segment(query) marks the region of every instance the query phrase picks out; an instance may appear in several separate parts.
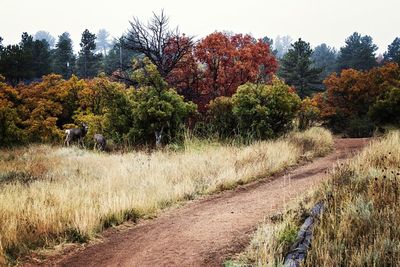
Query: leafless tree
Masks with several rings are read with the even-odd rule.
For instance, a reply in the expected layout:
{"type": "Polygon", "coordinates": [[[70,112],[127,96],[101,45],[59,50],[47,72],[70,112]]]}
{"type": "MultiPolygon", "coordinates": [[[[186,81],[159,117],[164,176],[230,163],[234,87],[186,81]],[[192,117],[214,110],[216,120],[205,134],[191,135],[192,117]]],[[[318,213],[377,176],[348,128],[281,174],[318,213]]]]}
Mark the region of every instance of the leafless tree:
{"type": "Polygon", "coordinates": [[[177,64],[186,54],[190,53],[193,45],[193,37],[187,37],[181,34],[178,28],[172,29],[169,28],[169,19],[162,10],[160,15],[153,13],[153,17],[147,23],[147,25],[144,24],[136,17],[130,22],[131,28],[125,36],[124,44],[125,48],[144,55],[150,59],[152,63],[156,66],[162,77],[167,77],[170,72],[175,68],[177,64]]]}

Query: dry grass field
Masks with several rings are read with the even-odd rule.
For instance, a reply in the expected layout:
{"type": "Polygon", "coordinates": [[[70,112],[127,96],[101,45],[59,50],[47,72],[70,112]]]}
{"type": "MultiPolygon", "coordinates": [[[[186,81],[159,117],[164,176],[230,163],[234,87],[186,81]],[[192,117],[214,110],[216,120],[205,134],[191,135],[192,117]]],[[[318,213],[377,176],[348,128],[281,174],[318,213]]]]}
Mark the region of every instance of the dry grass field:
{"type": "Polygon", "coordinates": [[[373,143],[347,165],[343,166],[335,171],[331,182],[327,183],[323,189],[319,191],[317,197],[326,200],[328,207],[315,231],[315,237],[305,266],[330,266],[334,265],[347,266],[398,266],[400,262],[400,208],[399,204],[400,198],[400,132],[396,131],[391,133],[386,137],[373,143]]]}
{"type": "Polygon", "coordinates": [[[400,262],[400,208],[399,204],[400,198],[400,131],[393,131],[386,136],[371,143],[357,156],[334,169],[331,174],[331,179],[316,191],[312,191],[299,202],[277,217],[267,219],[265,224],[260,225],[254,235],[248,248],[232,262],[227,262],[227,266],[280,266],[283,262],[283,256],[296,238],[299,228],[312,205],[322,199],[327,207],[314,229],[314,237],[304,266],[398,266],[400,262]]]}
{"type": "Polygon", "coordinates": [[[333,140],[329,132],[321,128],[313,128],[301,133],[291,133],[279,140],[258,142],[245,146],[226,145],[192,139],[187,141],[184,150],[175,152],[166,150],[149,153],[143,152],[133,152],[121,154],[106,154],[76,148],[54,147],[43,145],[0,151],[0,263],[12,262],[33,249],[53,246],[65,242],[85,242],[107,227],[129,220],[154,216],[160,210],[175,203],[230,188],[280,171],[299,162],[302,158],[310,158],[325,154],[332,148],[333,140]]]}

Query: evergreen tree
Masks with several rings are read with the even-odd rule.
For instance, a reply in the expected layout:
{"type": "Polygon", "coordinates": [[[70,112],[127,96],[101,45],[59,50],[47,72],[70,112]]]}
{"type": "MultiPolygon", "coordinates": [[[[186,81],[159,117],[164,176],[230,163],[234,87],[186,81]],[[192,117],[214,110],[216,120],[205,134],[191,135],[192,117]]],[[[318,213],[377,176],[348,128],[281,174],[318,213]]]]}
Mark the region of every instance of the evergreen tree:
{"type": "Polygon", "coordinates": [[[51,72],[50,66],[51,62],[49,44],[44,40],[36,40],[34,41],[33,37],[25,32],[22,37],[20,44],[22,51],[22,61],[18,63],[21,64],[22,75],[24,82],[30,82],[34,79],[38,79],[47,74],[51,72]]]}
{"type": "Polygon", "coordinates": [[[23,58],[22,53],[22,48],[18,45],[9,45],[5,47],[0,51],[0,74],[4,76],[7,82],[14,86],[20,81],[23,80],[24,76],[21,62],[23,58]]]}
{"type": "Polygon", "coordinates": [[[275,49],[274,48],[274,43],[273,39],[268,37],[269,36],[266,36],[262,38],[262,41],[265,43],[269,44],[270,50],[274,55],[275,56],[277,56],[278,51],[275,49]]]}
{"type": "Polygon", "coordinates": [[[296,88],[297,92],[301,98],[303,98],[312,94],[312,92],[320,90],[319,86],[321,82],[319,76],[322,70],[312,66],[312,59],[311,61],[312,50],[309,43],[308,43],[300,39],[293,44],[292,43],[292,48],[285,54],[281,61],[281,68],[279,72],[280,76],[284,79],[286,83],[296,88]]]}
{"type": "Polygon", "coordinates": [[[109,39],[110,34],[104,29],[100,29],[97,35],[96,44],[96,52],[102,53],[104,57],[105,56],[107,55],[107,52],[111,46],[109,39]]]}
{"type": "Polygon", "coordinates": [[[19,45],[21,49],[22,55],[22,59],[16,62],[20,65],[21,80],[29,81],[34,78],[35,74],[34,67],[33,48],[34,44],[33,37],[27,33],[25,31],[22,35],[20,44],[19,45]]]}
{"type": "Polygon", "coordinates": [[[96,49],[96,35],[91,33],[86,29],[82,34],[81,42],[80,43],[81,49],[79,52],[79,56],[77,62],[77,73],[80,77],[87,78],[93,77],[97,75],[101,67],[100,62],[101,64],[102,54],[95,54],[94,52],[96,49]]]}
{"type": "Polygon", "coordinates": [[[320,79],[321,81],[325,79],[325,78],[336,70],[336,65],[337,53],[335,49],[326,45],[327,44],[323,43],[315,48],[311,56],[311,58],[313,62],[313,67],[317,68],[322,69],[322,71],[320,75],[320,79]]]}
{"type": "Polygon", "coordinates": [[[359,33],[355,32],[345,40],[346,45],[340,49],[340,53],[338,59],[338,70],[346,69],[351,68],[358,70],[368,70],[378,65],[377,64],[375,56],[375,52],[378,48],[372,41],[371,37],[366,35],[362,37],[359,33]]]}
{"type": "Polygon", "coordinates": [[[10,45],[2,49],[0,56],[0,73],[5,76],[6,80],[13,85],[14,85],[21,81],[28,82],[38,79],[47,74],[50,73],[50,52],[48,44],[45,40],[38,40],[34,41],[32,36],[26,33],[22,34],[21,42],[17,45],[10,45]]]}
{"type": "Polygon", "coordinates": [[[68,32],[65,32],[61,35],[60,35],[55,49],[53,51],[53,72],[60,74],[65,78],[69,78],[72,74],[76,59],[73,50],[72,41],[68,32]]]}
{"type": "Polygon", "coordinates": [[[138,58],[140,55],[131,50],[126,49],[124,43],[124,37],[121,37],[118,42],[114,42],[107,54],[104,58],[103,62],[104,68],[105,73],[110,74],[118,70],[126,71],[132,67],[132,62],[133,58],[138,58]]]}
{"type": "Polygon", "coordinates": [[[388,62],[389,61],[395,62],[400,65],[400,38],[396,37],[394,41],[388,46],[388,51],[384,53],[384,61],[388,62]]]}
{"type": "Polygon", "coordinates": [[[55,39],[49,32],[45,31],[37,31],[34,36],[34,40],[44,40],[48,43],[50,48],[52,49],[54,47],[55,43],[55,39]]]}
{"type": "Polygon", "coordinates": [[[276,51],[276,56],[277,58],[281,58],[287,53],[291,46],[292,38],[288,35],[284,36],[280,36],[278,35],[275,40],[275,47],[274,47],[277,52],[276,51]]]}
{"type": "Polygon", "coordinates": [[[33,46],[33,52],[32,56],[33,58],[34,78],[39,79],[37,78],[41,78],[44,75],[49,74],[51,71],[51,54],[49,45],[46,40],[35,40],[33,46]]]}

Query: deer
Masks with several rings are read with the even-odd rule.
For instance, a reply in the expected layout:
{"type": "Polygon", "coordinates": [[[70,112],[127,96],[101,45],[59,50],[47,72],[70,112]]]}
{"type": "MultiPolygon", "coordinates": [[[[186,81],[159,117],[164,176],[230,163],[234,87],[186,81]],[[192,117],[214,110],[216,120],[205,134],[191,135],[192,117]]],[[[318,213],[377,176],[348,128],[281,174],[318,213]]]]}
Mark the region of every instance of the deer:
{"type": "Polygon", "coordinates": [[[85,149],[83,139],[87,133],[88,129],[89,128],[87,124],[83,123],[82,123],[80,128],[73,128],[67,129],[65,130],[66,136],[64,143],[65,146],[70,146],[71,141],[77,140],[79,146],[80,143],[85,149]]]}
{"type": "Polygon", "coordinates": [[[94,140],[94,148],[93,148],[94,150],[99,149],[100,151],[104,151],[106,147],[106,139],[103,135],[99,134],[95,134],[93,138],[94,140]]]}

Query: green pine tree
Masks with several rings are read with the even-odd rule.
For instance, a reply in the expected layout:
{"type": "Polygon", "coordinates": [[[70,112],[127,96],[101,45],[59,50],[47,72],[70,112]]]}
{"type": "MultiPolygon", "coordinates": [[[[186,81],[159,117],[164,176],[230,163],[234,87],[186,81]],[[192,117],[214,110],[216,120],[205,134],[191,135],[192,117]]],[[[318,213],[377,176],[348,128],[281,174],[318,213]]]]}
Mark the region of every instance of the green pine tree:
{"type": "Polygon", "coordinates": [[[291,49],[284,55],[281,61],[281,69],[279,70],[279,74],[285,81],[288,84],[295,87],[299,96],[302,98],[309,96],[314,92],[320,90],[320,86],[321,82],[319,78],[319,74],[321,73],[321,69],[315,68],[312,63],[311,56],[313,52],[310,46],[310,44],[304,41],[300,39],[293,44],[291,49]]]}
{"type": "Polygon", "coordinates": [[[116,71],[125,71],[132,68],[132,60],[135,58],[140,58],[140,54],[133,51],[125,48],[124,40],[124,36],[123,36],[112,44],[110,49],[107,54],[103,59],[104,70],[106,74],[111,74],[116,71]]]}
{"type": "Polygon", "coordinates": [[[44,40],[38,40],[34,41],[32,36],[25,32],[22,35],[21,42],[16,45],[8,45],[7,47],[3,47],[0,51],[0,72],[6,79],[6,81],[14,85],[22,81],[28,83],[40,78],[45,75],[51,72],[50,64],[51,62],[51,56],[48,43],[44,40]]]}
{"type": "Polygon", "coordinates": [[[101,64],[102,54],[95,54],[94,52],[96,49],[96,35],[91,33],[87,29],[82,33],[81,44],[80,42],[81,49],[79,52],[79,56],[77,62],[77,73],[79,77],[88,78],[96,76],[99,72],[101,68],[101,64]]]}
{"type": "Polygon", "coordinates": [[[313,66],[316,68],[322,69],[322,71],[320,75],[320,81],[324,80],[327,76],[336,71],[337,66],[336,68],[337,53],[335,49],[328,46],[324,43],[314,48],[311,58],[313,62],[313,66]]]}
{"type": "Polygon", "coordinates": [[[69,78],[73,74],[73,70],[76,60],[75,56],[73,52],[72,41],[68,32],[64,32],[64,33],[60,35],[57,44],[56,42],[56,47],[53,51],[53,71],[58,74],[61,74],[65,79],[69,78]]]}
{"type": "Polygon", "coordinates": [[[400,38],[396,37],[394,41],[388,46],[388,50],[384,55],[384,59],[386,62],[391,61],[391,62],[395,62],[400,65],[400,38]]]}
{"type": "Polygon", "coordinates": [[[345,40],[346,45],[340,49],[340,53],[338,59],[338,70],[347,69],[351,68],[358,70],[368,70],[378,65],[377,64],[375,56],[375,51],[379,48],[374,44],[373,44],[371,36],[361,36],[359,33],[355,32],[345,40]]]}

